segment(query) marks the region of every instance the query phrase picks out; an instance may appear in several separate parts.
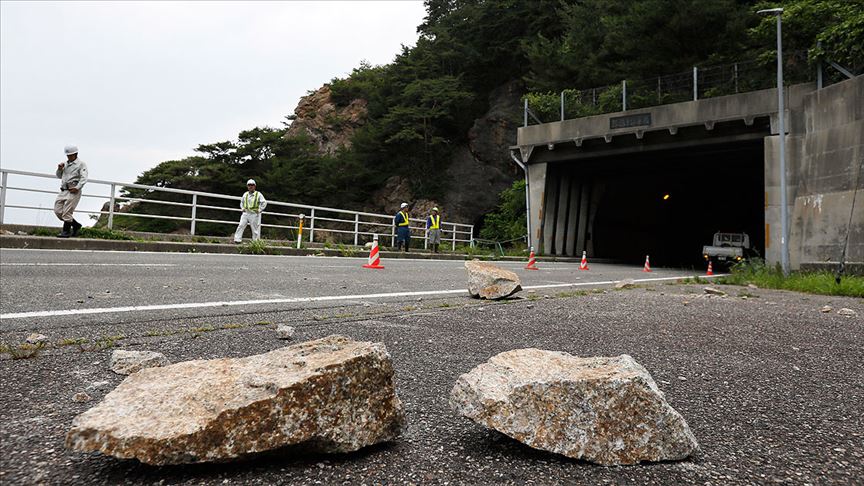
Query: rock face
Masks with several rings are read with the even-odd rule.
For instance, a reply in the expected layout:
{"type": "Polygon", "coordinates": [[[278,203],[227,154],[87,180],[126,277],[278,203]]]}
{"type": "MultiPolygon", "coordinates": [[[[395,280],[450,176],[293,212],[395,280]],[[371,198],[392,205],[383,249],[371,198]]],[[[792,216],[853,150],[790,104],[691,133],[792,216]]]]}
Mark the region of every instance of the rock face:
{"type": "Polygon", "coordinates": [[[323,155],[333,155],[341,148],[351,148],[351,139],[357,129],[365,123],[367,115],[367,101],[362,99],[355,99],[346,106],[338,107],[332,98],[330,86],[325,84],[323,87],[301,99],[294,113],[295,118],[284,136],[291,139],[300,136],[306,136],[318,147],[318,151],[323,155]]]}
{"type": "Polygon", "coordinates": [[[459,378],[451,393],[450,402],[454,410],[480,424],[503,433],[532,447],[604,465],[634,464],[643,461],[681,460],[698,450],[698,444],[685,421],[667,402],[648,372],[630,356],[581,358],[566,353],[531,349],[522,349],[500,353],[459,378]]]}
{"type": "Polygon", "coordinates": [[[118,374],[127,375],[143,370],[141,369],[165,366],[170,364],[169,360],[162,354],[154,351],[138,351],[116,350],[112,352],[109,365],[112,371],[118,374]]]}
{"type": "Polygon", "coordinates": [[[394,390],[392,362],[382,343],[358,342],[336,335],[243,358],[188,361],[160,368],[145,369],[128,377],[99,404],[75,418],[66,438],[66,447],[82,452],[97,451],[120,458],[135,458],[144,463],[158,465],[223,461],[286,446],[302,444],[317,452],[351,452],[366,446],[396,438],[405,422],[403,407],[394,390]]]}
{"type": "Polygon", "coordinates": [[[505,298],[521,290],[521,283],[519,277],[513,272],[501,268],[486,262],[474,261],[466,261],[464,265],[468,273],[468,290],[472,297],[485,299],[496,300],[505,298]]]}

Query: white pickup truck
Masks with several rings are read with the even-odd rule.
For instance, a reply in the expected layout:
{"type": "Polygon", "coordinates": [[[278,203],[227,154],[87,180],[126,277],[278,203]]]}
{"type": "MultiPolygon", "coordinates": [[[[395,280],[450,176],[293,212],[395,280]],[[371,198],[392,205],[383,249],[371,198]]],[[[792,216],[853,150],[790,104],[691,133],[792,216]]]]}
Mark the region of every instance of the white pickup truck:
{"type": "Polygon", "coordinates": [[[703,246],[703,257],[706,261],[711,261],[717,264],[731,265],[747,258],[751,255],[750,239],[748,234],[744,233],[728,233],[716,232],[713,237],[713,244],[709,246],[703,246]]]}

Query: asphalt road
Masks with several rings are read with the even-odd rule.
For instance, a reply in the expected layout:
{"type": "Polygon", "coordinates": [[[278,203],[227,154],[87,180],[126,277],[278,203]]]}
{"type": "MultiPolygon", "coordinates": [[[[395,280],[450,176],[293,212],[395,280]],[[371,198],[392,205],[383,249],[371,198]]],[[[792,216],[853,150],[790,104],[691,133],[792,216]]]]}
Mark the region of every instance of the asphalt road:
{"type": "MultiPolygon", "coordinates": [[[[494,303],[473,300],[460,292],[430,295],[173,309],[3,319],[0,323],[0,342],[19,343],[31,330],[45,333],[52,345],[29,359],[0,358],[0,481],[4,484],[570,484],[862,484],[864,465],[864,300],[724,286],[727,297],[708,296],[700,286],[661,282],[626,290],[550,287],[525,290],[519,299],[494,303]],[[296,326],[295,342],[336,334],[385,343],[393,359],[398,394],[405,404],[408,424],[399,440],[343,455],[274,454],[241,463],[155,468],[99,455],[73,453],[64,449],[63,438],[73,418],[96,403],[124,378],[108,371],[108,359],[113,348],[162,351],[172,362],[258,354],[286,345],[275,337],[274,326],[280,322],[296,326]],[[651,373],[671,405],[687,420],[703,451],[686,461],[619,467],[602,467],[534,450],[452,413],[446,399],[457,377],[501,351],[527,347],[564,351],[581,356],[631,355],[651,373]],[[823,305],[856,309],[856,318],[819,312],[823,305]],[[71,397],[86,391],[94,401],[76,404],[71,397]]],[[[51,301],[30,278],[59,278],[69,287],[86,280],[90,292],[110,290],[119,297],[100,297],[86,309],[113,305],[198,302],[253,291],[262,281],[280,288],[270,293],[289,296],[389,293],[403,289],[461,289],[465,279],[458,262],[390,262],[384,272],[360,271],[359,260],[188,255],[11,253],[2,252],[2,263],[166,263],[177,267],[127,267],[134,282],[120,283],[117,269],[82,268],[55,266],[10,270],[23,265],[2,266],[3,313],[65,309],[66,301],[51,301]],[[162,291],[164,283],[178,287],[162,291]]],[[[580,272],[571,265],[541,264],[542,272],[520,272],[528,286],[642,277],[641,269],[592,265],[590,272],[580,272]]]]}

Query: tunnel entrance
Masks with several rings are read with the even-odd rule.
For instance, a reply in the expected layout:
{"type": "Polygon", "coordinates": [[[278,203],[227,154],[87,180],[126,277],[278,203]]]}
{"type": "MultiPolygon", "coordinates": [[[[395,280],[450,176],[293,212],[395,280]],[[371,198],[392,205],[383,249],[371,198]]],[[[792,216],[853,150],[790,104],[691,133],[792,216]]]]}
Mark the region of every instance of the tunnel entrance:
{"type": "Polygon", "coordinates": [[[748,233],[751,245],[760,255],[764,254],[764,155],[763,140],[754,140],[663,151],[646,152],[578,161],[567,164],[556,164],[553,174],[564,180],[582,180],[591,185],[590,214],[586,230],[587,249],[594,257],[639,264],[649,255],[654,266],[703,268],[702,245],[711,244],[714,232],[748,233]]]}

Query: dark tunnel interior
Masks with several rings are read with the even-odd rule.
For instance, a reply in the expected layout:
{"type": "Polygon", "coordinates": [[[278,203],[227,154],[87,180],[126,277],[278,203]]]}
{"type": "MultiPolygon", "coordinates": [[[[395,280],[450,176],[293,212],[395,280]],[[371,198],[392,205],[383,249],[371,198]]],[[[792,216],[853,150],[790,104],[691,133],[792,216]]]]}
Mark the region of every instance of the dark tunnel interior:
{"type": "Polygon", "coordinates": [[[603,184],[592,233],[594,256],[632,263],[643,263],[646,255],[650,255],[652,265],[670,267],[703,268],[702,246],[711,244],[715,231],[749,233],[752,246],[760,255],[764,253],[764,156],[762,140],[643,153],[575,162],[569,168],[575,177],[587,178],[603,184]]]}

